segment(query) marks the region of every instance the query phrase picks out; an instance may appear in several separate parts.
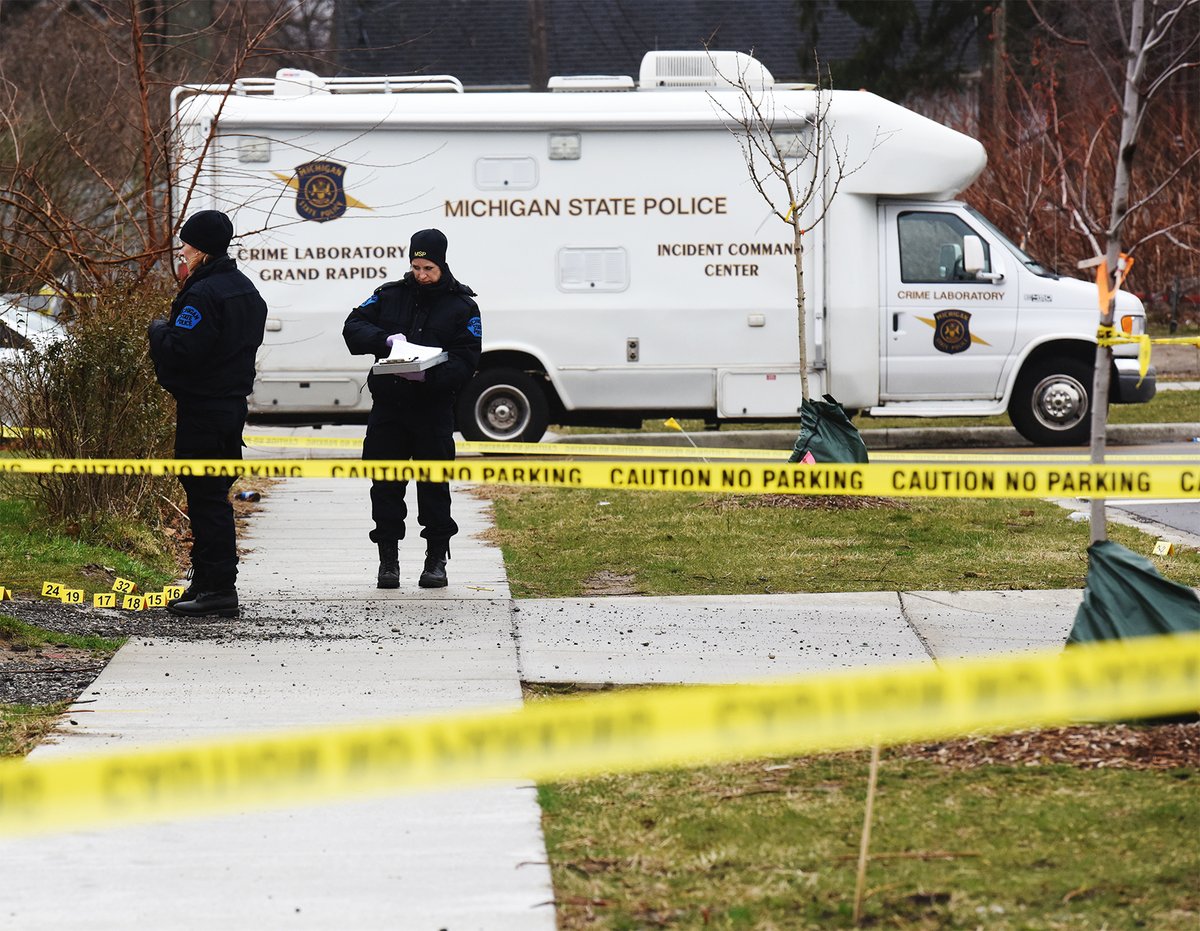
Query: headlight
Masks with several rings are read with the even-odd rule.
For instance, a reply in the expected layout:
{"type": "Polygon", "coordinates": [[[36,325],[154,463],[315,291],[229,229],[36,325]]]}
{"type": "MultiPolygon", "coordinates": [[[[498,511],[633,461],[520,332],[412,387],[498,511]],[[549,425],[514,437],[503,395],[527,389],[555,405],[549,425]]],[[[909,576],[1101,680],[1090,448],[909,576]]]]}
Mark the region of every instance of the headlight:
{"type": "Polygon", "coordinates": [[[1120,326],[1122,331],[1128,335],[1140,335],[1145,333],[1145,317],[1140,315],[1123,315],[1120,320],[1120,326]]]}

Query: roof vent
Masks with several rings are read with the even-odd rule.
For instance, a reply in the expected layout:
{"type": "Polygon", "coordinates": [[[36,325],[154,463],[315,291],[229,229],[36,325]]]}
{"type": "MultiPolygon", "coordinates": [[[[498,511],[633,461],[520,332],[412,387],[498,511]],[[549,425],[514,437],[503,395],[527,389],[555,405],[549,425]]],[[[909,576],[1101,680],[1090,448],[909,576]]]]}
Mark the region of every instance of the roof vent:
{"type": "Polygon", "coordinates": [[[634,83],[632,77],[625,75],[572,75],[568,76],[556,76],[549,78],[547,85],[548,90],[555,92],[596,92],[629,91],[634,90],[634,83]]]}
{"type": "Polygon", "coordinates": [[[748,87],[761,88],[774,86],[773,76],[763,64],[747,54],[729,51],[658,51],[646,53],[642,61],[639,77],[639,90],[728,87],[743,83],[748,87]]]}
{"type": "Polygon", "coordinates": [[[306,70],[291,68],[283,68],[276,71],[273,93],[274,97],[302,97],[317,94],[327,94],[329,91],[323,79],[315,74],[306,70]]]}

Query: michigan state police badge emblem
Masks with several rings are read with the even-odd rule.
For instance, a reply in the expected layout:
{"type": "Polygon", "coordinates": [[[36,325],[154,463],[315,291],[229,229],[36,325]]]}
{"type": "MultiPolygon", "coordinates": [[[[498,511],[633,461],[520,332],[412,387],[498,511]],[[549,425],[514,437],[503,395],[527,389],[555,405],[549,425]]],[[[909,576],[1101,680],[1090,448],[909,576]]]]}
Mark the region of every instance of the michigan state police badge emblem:
{"type": "Polygon", "coordinates": [[[969,329],[971,314],[959,309],[941,310],[934,314],[935,321],[934,346],[938,351],[949,354],[961,353],[970,347],[972,341],[969,329]]]}
{"type": "Polygon", "coordinates": [[[328,160],[316,160],[297,166],[295,170],[297,183],[296,211],[303,219],[324,222],[336,219],[346,213],[347,203],[344,185],[346,166],[328,160]]]}

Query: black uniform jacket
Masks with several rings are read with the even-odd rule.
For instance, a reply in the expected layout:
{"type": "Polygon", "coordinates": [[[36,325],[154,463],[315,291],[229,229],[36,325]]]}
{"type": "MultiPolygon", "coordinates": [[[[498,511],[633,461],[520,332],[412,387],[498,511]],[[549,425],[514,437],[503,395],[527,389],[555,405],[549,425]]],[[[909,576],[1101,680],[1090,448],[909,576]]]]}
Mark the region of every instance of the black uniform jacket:
{"type": "Polygon", "coordinates": [[[173,301],[169,319],[153,321],[148,331],[150,350],[159,383],[182,404],[202,404],[207,401],[245,398],[251,393],[255,376],[255,354],[263,339],[267,307],[251,280],[236,268],[235,260],[226,255],[203,265],[186,280],[173,301]]]}
{"type": "Polygon", "coordinates": [[[395,405],[413,428],[449,435],[455,427],[454,406],[457,393],[475,373],[481,354],[481,319],[474,292],[444,270],[442,280],[433,285],[418,286],[410,272],[402,280],[385,283],[347,316],[342,335],[351,354],[373,354],[378,360],[391,353],[385,338],[401,332],[411,343],[439,347],[447,352],[448,360],[424,371],[424,381],[412,381],[393,375],[370,374],[368,382],[374,402],[395,405]]]}

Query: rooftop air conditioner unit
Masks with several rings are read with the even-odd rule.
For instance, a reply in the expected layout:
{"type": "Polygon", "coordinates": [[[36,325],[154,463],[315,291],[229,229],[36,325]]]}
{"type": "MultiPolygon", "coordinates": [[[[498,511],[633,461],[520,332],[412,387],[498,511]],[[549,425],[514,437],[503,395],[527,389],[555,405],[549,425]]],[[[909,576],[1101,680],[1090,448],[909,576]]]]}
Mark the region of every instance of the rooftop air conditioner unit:
{"type": "Polygon", "coordinates": [[[709,87],[728,87],[742,84],[751,88],[766,88],[774,85],[774,78],[763,64],[747,54],[729,51],[656,51],[644,55],[639,74],[639,90],[709,87]]]}
{"type": "Polygon", "coordinates": [[[328,94],[329,91],[324,80],[313,73],[305,70],[292,68],[283,68],[276,72],[273,94],[276,97],[301,97],[317,94],[328,94]]]}

